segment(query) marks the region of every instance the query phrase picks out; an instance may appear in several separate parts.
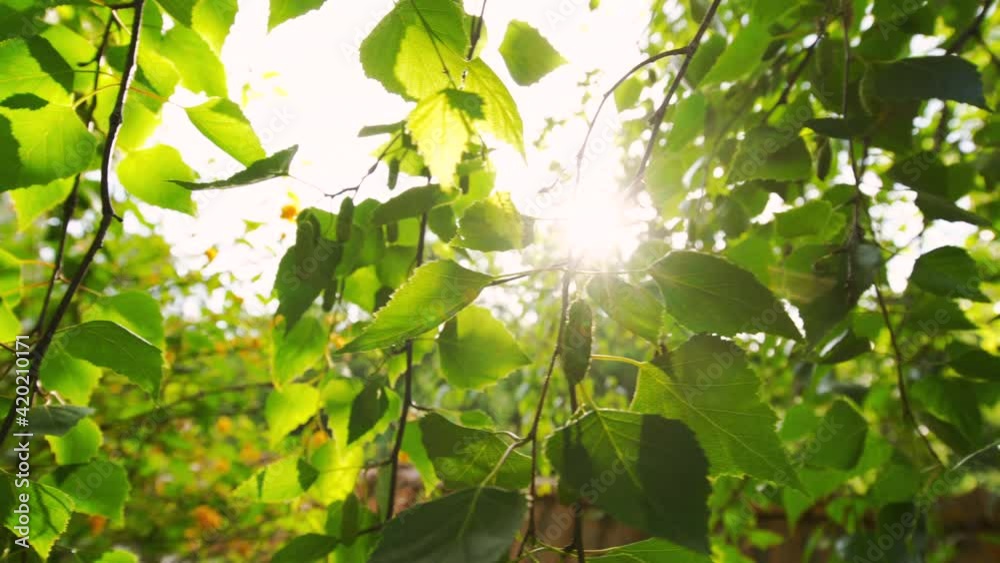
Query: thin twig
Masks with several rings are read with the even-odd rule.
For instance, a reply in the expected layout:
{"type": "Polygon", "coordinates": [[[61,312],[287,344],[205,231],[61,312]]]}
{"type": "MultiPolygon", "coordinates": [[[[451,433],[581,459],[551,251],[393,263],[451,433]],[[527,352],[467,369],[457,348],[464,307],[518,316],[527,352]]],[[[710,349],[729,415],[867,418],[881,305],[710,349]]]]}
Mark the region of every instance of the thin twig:
{"type": "MultiPolygon", "coordinates": [[[[406,368],[404,374],[404,396],[394,444],[391,455],[388,495],[386,510],[386,522],[393,517],[396,492],[396,482],[400,457],[409,411],[413,403],[412,390],[413,368],[413,340],[407,340],[405,345],[406,361],[406,368]]],[[[427,228],[428,214],[424,213],[421,218],[420,231],[415,261],[417,268],[422,264],[424,256],[425,237],[427,228]]]]}
{"type": "Polygon", "coordinates": [[[650,138],[646,145],[643,156],[626,192],[626,199],[633,198],[641,187],[651,158],[659,136],[659,130],[662,125],[667,110],[671,102],[686,74],[693,58],[697,51],[702,39],[713,19],[722,0],[713,0],[706,13],[694,37],[689,44],[688,51],[684,58],[680,68],[672,80],[666,96],[654,114],[650,122],[651,126],[651,133],[650,138]]]}
{"type": "Polygon", "coordinates": [[[897,341],[896,333],[890,318],[886,303],[878,283],[874,285],[876,298],[889,334],[894,356],[897,375],[897,388],[900,395],[904,416],[907,421],[922,440],[927,450],[939,466],[946,467],[944,463],[934,450],[927,436],[921,432],[909,400],[903,367],[903,356],[897,341]]]}
{"type": "Polygon", "coordinates": [[[479,16],[477,20],[474,20],[471,26],[470,37],[470,45],[466,57],[467,61],[471,61],[474,55],[477,46],[480,39],[484,22],[484,17],[487,0],[483,0],[479,16]]]}
{"type": "Polygon", "coordinates": [[[581,146],[577,154],[576,173],[577,180],[579,178],[583,160],[588,143],[599,116],[603,108],[608,100],[621,85],[636,72],[649,65],[664,58],[688,53],[691,47],[690,43],[680,48],[664,51],[651,56],[638,63],[625,73],[604,93],[592,119],[588,120],[588,128],[581,146]]]}
{"type": "MultiPolygon", "coordinates": [[[[36,333],[41,330],[44,324],[56,282],[62,274],[62,266],[68,232],[68,226],[76,207],[78,200],[78,192],[82,178],[82,174],[77,174],[74,178],[70,193],[64,201],[59,240],[53,267],[37,322],[32,333],[36,333]]],[[[92,87],[92,93],[99,91],[100,65],[108,44],[112,28],[116,20],[109,17],[103,32],[94,58],[85,64],[95,63],[95,74],[92,87]]],[[[97,104],[97,97],[93,95],[85,113],[85,122],[88,130],[93,130],[93,119],[97,104]]]]}
{"type": "Polygon", "coordinates": [[[958,53],[970,39],[981,35],[981,27],[985,19],[995,0],[984,0],[982,9],[970,24],[963,30],[957,34],[950,40],[951,44],[946,50],[946,54],[951,55],[958,53]]]}
{"type": "MultiPolygon", "coordinates": [[[[130,40],[122,72],[123,81],[109,119],[109,125],[102,158],[100,188],[101,192],[101,218],[92,242],[80,263],[48,325],[30,355],[31,363],[28,370],[29,390],[29,406],[33,402],[37,386],[37,379],[40,367],[51,344],[61,322],[71,306],[74,297],[102,245],[113,220],[117,218],[112,203],[110,180],[112,160],[118,135],[123,121],[123,111],[129,90],[128,86],[134,76],[141,29],[144,0],[136,0],[130,40]]],[[[5,441],[14,423],[16,411],[13,401],[0,430],[0,447],[5,441]]]]}
{"type": "Polygon", "coordinates": [[[573,275],[573,269],[572,264],[562,276],[562,302],[555,344],[546,373],[543,380],[538,402],[530,429],[525,439],[531,443],[531,469],[529,521],[524,539],[519,548],[518,554],[524,549],[527,543],[535,537],[536,530],[535,507],[537,496],[537,484],[536,479],[538,448],[538,430],[547,394],[555,368],[556,362],[562,350],[563,335],[568,316],[569,302],[568,296],[569,288],[573,275]]]}
{"type": "Polygon", "coordinates": [[[805,50],[805,55],[789,76],[785,85],[777,101],[765,114],[764,121],[766,122],[778,107],[788,102],[791,91],[806,68],[814,54],[816,48],[819,43],[825,36],[827,32],[827,24],[825,20],[821,24],[821,30],[815,39],[805,50]]]}

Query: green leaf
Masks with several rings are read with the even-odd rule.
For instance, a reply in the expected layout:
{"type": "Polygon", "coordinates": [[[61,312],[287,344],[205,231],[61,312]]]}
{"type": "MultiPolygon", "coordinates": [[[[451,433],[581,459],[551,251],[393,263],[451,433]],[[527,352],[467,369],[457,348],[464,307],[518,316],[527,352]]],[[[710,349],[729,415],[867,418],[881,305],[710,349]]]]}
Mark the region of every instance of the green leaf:
{"type": "Polygon", "coordinates": [[[195,5],[198,0],[157,0],[157,2],[170,17],[182,24],[190,26],[193,22],[193,14],[195,5]]]}
{"type": "Polygon", "coordinates": [[[664,311],[663,304],[657,296],[642,288],[631,285],[611,274],[595,276],[587,286],[588,296],[595,301],[607,315],[625,328],[650,342],[658,342],[664,311]]]}
{"type": "Polygon", "coordinates": [[[964,436],[974,443],[980,443],[983,431],[983,418],[979,407],[976,386],[973,382],[964,379],[928,374],[910,385],[910,393],[916,402],[933,415],[955,425],[964,436]]]}
{"type": "Polygon", "coordinates": [[[104,553],[100,558],[95,561],[95,563],[139,563],[138,557],[129,551],[121,550],[112,550],[104,553]]]}
{"type": "Polygon", "coordinates": [[[1000,381],[1000,356],[993,355],[982,349],[957,342],[953,342],[947,349],[950,361],[949,366],[962,376],[973,379],[991,381],[1000,381]]]}
{"type": "Polygon", "coordinates": [[[845,120],[842,118],[828,118],[810,119],[804,122],[805,126],[823,135],[834,138],[841,139],[849,139],[863,136],[872,129],[873,123],[869,117],[856,117],[845,120]]]}
{"type": "Polygon", "coordinates": [[[423,444],[438,476],[447,488],[454,489],[470,486],[495,485],[503,488],[516,489],[527,487],[530,481],[531,469],[531,459],[517,451],[511,452],[490,483],[483,483],[484,479],[491,474],[509,447],[509,441],[492,432],[465,427],[453,423],[440,414],[431,413],[420,419],[419,424],[423,444]]]}
{"type": "Polygon", "coordinates": [[[0,107],[0,163],[5,171],[0,180],[0,192],[14,188],[46,184],[58,179],[72,176],[86,169],[95,155],[97,140],[86,128],[71,108],[50,104],[38,109],[11,109],[0,107]]]}
{"type": "Polygon", "coordinates": [[[186,110],[188,117],[198,130],[221,149],[246,166],[266,157],[266,153],[251,125],[237,104],[225,98],[216,98],[186,110]]]}
{"type": "Polygon", "coordinates": [[[775,216],[775,225],[777,234],[783,238],[790,239],[805,236],[818,236],[824,239],[831,237],[839,232],[846,225],[846,218],[841,214],[836,212],[829,202],[822,200],[813,200],[775,216]]]}
{"type": "Polygon", "coordinates": [[[158,395],[162,376],[163,358],[161,351],[138,335],[111,321],[100,320],[82,323],[63,332],[59,338],[61,344],[69,354],[98,366],[110,369],[128,378],[142,389],[154,396],[158,395]]]}
{"type": "Polygon", "coordinates": [[[309,420],[319,409],[319,392],[315,387],[305,384],[290,384],[281,389],[275,389],[267,398],[265,409],[265,417],[269,430],[269,442],[273,446],[292,431],[309,420]]]}
{"type": "Polygon", "coordinates": [[[270,8],[268,20],[268,31],[270,31],[282,23],[289,20],[300,16],[310,11],[318,9],[322,6],[325,0],[270,0],[270,8]]]}
{"type": "Polygon", "coordinates": [[[615,89],[614,94],[614,99],[616,107],[620,112],[634,107],[638,102],[642,91],[645,85],[639,77],[633,76],[626,80],[615,89]]]}
{"type": "Polygon", "coordinates": [[[66,199],[72,188],[73,180],[68,178],[56,180],[45,185],[12,190],[10,195],[17,218],[17,232],[24,232],[40,217],[66,199]]]}
{"type": "Polygon", "coordinates": [[[522,216],[515,207],[508,192],[498,192],[491,195],[485,200],[477,201],[466,210],[459,223],[458,239],[454,244],[465,248],[487,252],[520,249],[530,244],[533,239],[533,221],[522,216]]]}
{"type": "MultiPolygon", "coordinates": [[[[0,513],[8,515],[4,517],[4,525],[19,537],[29,535],[18,533],[17,529],[20,525],[20,518],[26,515],[29,520],[30,545],[43,560],[47,560],[53,546],[58,538],[66,529],[74,508],[73,500],[63,492],[55,488],[32,481],[25,480],[25,487],[15,486],[16,480],[4,473],[0,473],[0,509],[0,513]],[[19,502],[21,494],[28,495],[28,503],[19,502]]],[[[26,529],[20,528],[22,532],[26,529]]]]}
{"type": "Polygon", "coordinates": [[[452,240],[457,234],[458,230],[454,211],[452,206],[439,206],[430,211],[428,217],[428,227],[441,241],[446,243],[452,240]]]}
{"type": "Polygon", "coordinates": [[[39,377],[47,389],[58,392],[62,397],[75,404],[84,405],[89,403],[91,394],[97,385],[102,373],[101,369],[87,362],[74,358],[59,347],[54,344],[46,354],[39,372],[39,377]]]}
{"type": "MultiPolygon", "coordinates": [[[[469,40],[464,23],[464,10],[452,0],[410,0],[396,3],[392,11],[383,18],[361,44],[360,51],[361,62],[366,75],[380,82],[386,90],[412,100],[419,100],[450,86],[449,76],[444,73],[441,58],[445,60],[451,77],[460,77],[469,40]]],[[[467,80],[467,90],[478,93],[467,80]]]]}
{"type": "Polygon", "coordinates": [[[835,364],[845,362],[872,351],[873,345],[871,341],[867,338],[856,336],[852,331],[847,330],[839,338],[835,340],[824,350],[819,362],[825,364],[835,364]]]}
{"type": "Polygon", "coordinates": [[[709,31],[706,38],[703,40],[691,61],[686,77],[694,87],[700,85],[702,81],[711,70],[719,59],[721,55],[726,49],[727,45],[725,36],[720,34],[715,34],[709,31]]]}
{"type": "Polygon", "coordinates": [[[442,371],[449,384],[462,389],[482,389],[494,384],[517,368],[530,364],[530,360],[504,325],[493,317],[489,310],[470,305],[446,323],[437,340],[442,371]]]}
{"type": "Polygon", "coordinates": [[[708,107],[707,97],[699,93],[693,93],[677,103],[674,113],[673,124],[667,136],[667,148],[676,150],[683,149],[704,132],[708,107]]]}
{"type": "Polygon", "coordinates": [[[937,219],[956,222],[963,222],[982,227],[991,227],[990,221],[981,216],[959,207],[949,199],[933,193],[917,190],[916,205],[926,219],[937,219]]]}
{"type": "Polygon", "coordinates": [[[16,37],[0,42],[0,76],[4,77],[0,84],[0,102],[18,93],[29,93],[46,101],[54,103],[69,103],[73,88],[73,75],[74,71],[45,38],[37,36],[28,36],[24,38],[16,37]]]}
{"type": "Polygon", "coordinates": [[[560,354],[563,370],[571,384],[580,383],[584,378],[590,366],[590,360],[593,336],[593,314],[591,308],[585,301],[575,300],[569,307],[566,325],[562,334],[561,349],[560,354]]]}
{"type": "Polygon", "coordinates": [[[397,222],[410,217],[417,217],[437,206],[452,200],[455,195],[455,190],[445,189],[435,183],[408,189],[395,197],[381,204],[372,214],[371,223],[374,227],[397,222]]]}
{"type": "Polygon", "coordinates": [[[97,458],[86,464],[62,467],[56,471],[55,476],[59,489],[72,497],[75,504],[75,511],[86,514],[105,516],[118,525],[124,520],[124,508],[130,493],[127,471],[119,464],[108,460],[97,458]]]}
{"type": "Polygon", "coordinates": [[[979,285],[982,278],[975,261],[964,249],[953,246],[944,246],[922,255],[917,259],[910,277],[910,282],[923,289],[934,294],[950,298],[964,298],[982,302],[990,302],[989,298],[980,290],[979,285]]]}
{"type": "Polygon", "coordinates": [[[123,160],[118,164],[117,175],[122,184],[131,194],[147,203],[191,215],[195,215],[195,206],[190,192],[174,184],[176,180],[193,180],[196,176],[193,170],[183,161],[180,153],[175,148],[165,145],[158,145],[151,148],[129,152],[123,160]]]}
{"type": "Polygon", "coordinates": [[[771,38],[766,25],[759,21],[755,20],[748,25],[740,29],[731,44],[722,52],[709,72],[700,82],[699,86],[707,86],[725,82],[733,82],[755,70],[760,64],[771,38]]]}
{"type": "Polygon", "coordinates": [[[336,353],[341,354],[371,350],[388,347],[417,336],[440,325],[471,303],[492,280],[490,276],[466,269],[451,261],[433,261],[416,269],[409,280],[394,293],[390,301],[376,313],[374,320],[359,336],[336,353]]]}
{"type": "Polygon", "coordinates": [[[222,189],[240,187],[276,178],[288,176],[291,163],[298,149],[296,144],[253,163],[243,170],[225,179],[202,183],[198,183],[187,181],[175,180],[174,182],[189,190],[222,189]]]}
{"type": "Polygon", "coordinates": [[[770,23],[777,19],[790,9],[793,6],[784,0],[752,0],[750,11],[753,20],[766,24],[770,23]]]}
{"type": "Polygon", "coordinates": [[[749,367],[742,351],[732,343],[713,336],[700,335],[692,338],[671,353],[664,366],[666,373],[658,366],[648,363],[642,365],[632,406],[634,411],[657,414],[681,420],[693,429],[710,462],[713,474],[748,475],[779,484],[800,487],[795,471],[789,463],[775,430],[776,415],[759,396],[759,380],[749,367]]]}
{"type": "Polygon", "coordinates": [[[713,332],[727,336],[743,332],[764,332],[795,339],[801,338],[799,332],[781,304],[768,289],[758,282],[753,275],[721,258],[689,251],[674,251],[653,265],[650,273],[661,289],[668,313],[694,332],[713,332]]]}
{"type": "Polygon", "coordinates": [[[67,465],[85,463],[96,455],[103,441],[103,436],[98,425],[91,418],[84,418],[78,422],[62,436],[45,436],[56,459],[56,463],[60,465],[67,465]]]}
{"type": "Polygon", "coordinates": [[[508,26],[502,43],[499,49],[509,72],[518,85],[527,86],[535,83],[554,70],[567,62],[539,31],[527,23],[519,20],[512,20],[508,26]]]}
{"type": "Polygon", "coordinates": [[[748,132],[732,161],[730,168],[729,182],[741,182],[753,180],[767,180],[790,181],[807,180],[812,177],[812,159],[803,139],[793,132],[762,126],[748,132]]]}
{"type": "Polygon", "coordinates": [[[272,380],[279,386],[289,382],[306,372],[322,359],[328,342],[328,331],[320,320],[311,316],[302,318],[291,330],[286,330],[285,323],[280,323],[274,326],[272,330],[273,342],[271,360],[272,380]]]}
{"type": "Polygon", "coordinates": [[[844,399],[838,399],[825,415],[807,449],[806,463],[815,466],[846,470],[853,468],[858,462],[864,450],[868,427],[868,423],[852,404],[844,399]]]}
{"type": "Polygon", "coordinates": [[[209,96],[227,97],[228,91],[224,65],[208,43],[196,32],[184,25],[176,25],[165,33],[159,48],[160,53],[172,62],[178,72],[181,82],[187,89],[197,93],[202,92],[209,96]]]}
{"type": "Polygon", "coordinates": [[[708,477],[708,462],[692,431],[680,422],[655,415],[606,410],[593,410],[555,433],[546,443],[547,456],[561,477],[560,488],[574,496],[582,496],[584,501],[604,509],[620,521],[657,537],[661,537],[699,552],[708,553],[708,499],[710,492],[708,477]]]}
{"type": "Polygon", "coordinates": [[[711,563],[711,559],[705,555],[691,551],[662,539],[649,539],[612,548],[603,552],[599,557],[588,557],[588,561],[600,563],[711,563]]]}
{"type": "Polygon", "coordinates": [[[102,297],[84,311],[82,317],[83,321],[92,321],[101,320],[113,322],[131,331],[155,346],[161,350],[165,349],[165,342],[162,313],[159,303],[148,293],[136,290],[129,290],[114,295],[102,297]]]}
{"type": "Polygon", "coordinates": [[[389,521],[384,527],[382,540],[368,561],[372,563],[457,563],[497,561],[507,553],[522,522],[526,509],[526,502],[520,493],[492,488],[466,489],[465,490],[415,506],[389,521]]]}
{"type": "Polygon", "coordinates": [[[875,63],[869,66],[864,78],[865,85],[861,88],[874,93],[880,99],[892,102],[935,99],[957,101],[985,109],[989,109],[984,95],[982,79],[975,65],[958,56],[947,55],[910,58],[888,63],[875,63]]]}
{"type": "Polygon", "coordinates": [[[73,428],[80,420],[94,412],[91,408],[69,405],[34,405],[29,412],[29,425],[33,433],[42,435],[63,436],[73,428]]]}
{"type": "Polygon", "coordinates": [[[299,497],[316,482],[319,472],[311,465],[298,457],[286,457],[271,464],[258,471],[252,476],[237,487],[233,495],[237,497],[263,503],[284,503],[299,497]]]}
{"type": "Polygon", "coordinates": [[[480,129],[491,134],[499,140],[505,142],[524,154],[523,123],[516,103],[506,86],[488,65],[480,59],[476,59],[469,64],[465,82],[465,90],[480,96],[484,104],[483,110],[485,121],[480,124],[480,129]]]}
{"type": "Polygon", "coordinates": [[[407,129],[431,173],[443,185],[448,186],[452,185],[456,167],[459,163],[468,143],[474,132],[473,121],[484,119],[482,98],[476,94],[453,89],[445,89],[433,95],[421,99],[407,118],[407,129]]]}
{"type": "Polygon", "coordinates": [[[384,416],[389,407],[389,402],[386,394],[382,386],[376,382],[367,384],[352,402],[348,427],[347,444],[353,443],[373,429],[384,416]]]}
{"type": "MultiPolygon", "coordinates": [[[[333,552],[339,543],[336,538],[320,534],[310,533],[296,538],[281,548],[271,559],[271,563],[308,563],[320,560],[325,560],[326,556],[333,552]]],[[[271,0],[273,5],[278,0],[271,0]]]]}
{"type": "Polygon", "coordinates": [[[194,8],[192,26],[210,45],[216,53],[220,53],[225,40],[229,33],[231,27],[235,20],[238,9],[238,4],[236,0],[200,0],[194,8]]]}

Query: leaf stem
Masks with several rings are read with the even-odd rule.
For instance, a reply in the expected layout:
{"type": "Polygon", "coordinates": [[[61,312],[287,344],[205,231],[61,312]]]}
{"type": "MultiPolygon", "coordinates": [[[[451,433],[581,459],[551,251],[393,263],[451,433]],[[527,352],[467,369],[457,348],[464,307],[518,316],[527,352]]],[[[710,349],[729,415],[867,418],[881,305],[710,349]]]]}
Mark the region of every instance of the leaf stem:
{"type": "Polygon", "coordinates": [[[598,354],[591,354],[591,360],[613,362],[629,364],[639,368],[643,366],[642,362],[629,358],[621,356],[598,354]]]}

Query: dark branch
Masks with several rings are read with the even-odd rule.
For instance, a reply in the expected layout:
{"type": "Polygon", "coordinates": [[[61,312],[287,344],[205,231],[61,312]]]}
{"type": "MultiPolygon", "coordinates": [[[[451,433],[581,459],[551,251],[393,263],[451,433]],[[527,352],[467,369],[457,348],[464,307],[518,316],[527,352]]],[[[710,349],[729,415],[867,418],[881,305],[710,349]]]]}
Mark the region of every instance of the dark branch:
{"type": "Polygon", "coordinates": [[[649,57],[638,63],[625,73],[604,93],[592,119],[588,123],[588,128],[582,144],[577,156],[577,179],[579,179],[582,162],[588,143],[599,116],[604,106],[608,100],[621,85],[636,72],[649,65],[666,57],[684,54],[688,53],[691,47],[690,44],[683,47],[658,53],[649,57]]]}
{"type": "Polygon", "coordinates": [[[722,0],[713,0],[706,13],[694,37],[689,44],[687,52],[679,70],[672,80],[666,96],[654,114],[650,122],[651,128],[651,134],[638,168],[634,175],[626,192],[626,197],[630,198],[636,195],[641,187],[655,146],[659,137],[659,131],[671,102],[680,86],[697,51],[702,39],[713,19],[722,0]]]}
{"type": "MultiPolygon", "coordinates": [[[[31,361],[28,373],[29,387],[29,405],[33,402],[37,386],[37,380],[40,367],[59,327],[71,305],[74,297],[102,245],[112,222],[116,217],[112,203],[110,181],[112,159],[117,139],[122,123],[123,110],[135,69],[141,29],[144,0],[137,0],[134,4],[135,11],[133,19],[130,40],[122,72],[122,80],[115,103],[110,116],[109,125],[102,158],[100,187],[101,191],[101,218],[92,242],[80,263],[48,325],[30,355],[31,361]]],[[[9,434],[15,418],[17,402],[12,402],[0,432],[0,447],[4,443],[9,434]]]]}
{"type": "MultiPolygon", "coordinates": [[[[389,484],[386,511],[386,522],[393,517],[397,485],[396,483],[400,457],[409,411],[413,403],[412,390],[413,368],[413,339],[407,341],[405,345],[406,361],[406,369],[404,373],[404,394],[401,412],[392,452],[390,456],[390,467],[389,484]]],[[[424,213],[421,218],[420,232],[415,261],[417,267],[423,264],[426,230],[427,230],[428,214],[424,213]]]]}

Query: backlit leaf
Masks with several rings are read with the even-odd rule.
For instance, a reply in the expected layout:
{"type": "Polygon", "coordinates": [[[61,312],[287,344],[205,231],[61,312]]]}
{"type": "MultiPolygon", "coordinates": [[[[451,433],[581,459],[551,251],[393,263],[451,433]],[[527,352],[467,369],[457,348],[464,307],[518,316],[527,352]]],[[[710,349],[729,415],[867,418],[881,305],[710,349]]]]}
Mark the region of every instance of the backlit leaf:
{"type": "Polygon", "coordinates": [[[388,304],[377,312],[372,322],[361,335],[339,350],[339,354],[364,351],[388,347],[419,335],[445,322],[473,301],[492,280],[490,276],[466,269],[451,261],[444,260],[428,263],[415,270],[410,279],[394,293],[388,304]]]}
{"type": "Polygon", "coordinates": [[[441,368],[450,385],[467,389],[481,389],[495,383],[517,368],[529,364],[530,360],[504,325],[493,317],[489,310],[470,305],[446,323],[437,340],[440,353],[441,368]]]}
{"type": "Polygon", "coordinates": [[[561,477],[560,487],[607,511],[624,523],[702,553],[708,553],[708,498],[710,491],[707,460],[692,431],[680,422],[655,415],[606,410],[594,410],[555,433],[546,443],[546,454],[561,477]],[[604,475],[614,476],[605,487],[604,475]]]}
{"type": "Polygon", "coordinates": [[[759,396],[760,381],[750,368],[742,351],[732,343],[713,336],[700,335],[692,338],[671,353],[663,368],[648,362],[641,367],[632,409],[639,412],[660,414],[665,417],[679,419],[693,429],[710,462],[713,474],[749,475],[783,485],[800,487],[795,471],[790,464],[775,430],[777,416],[759,396]]]}

